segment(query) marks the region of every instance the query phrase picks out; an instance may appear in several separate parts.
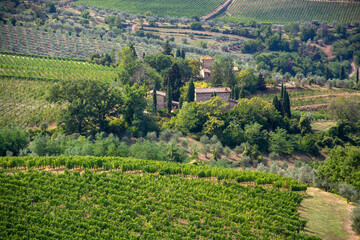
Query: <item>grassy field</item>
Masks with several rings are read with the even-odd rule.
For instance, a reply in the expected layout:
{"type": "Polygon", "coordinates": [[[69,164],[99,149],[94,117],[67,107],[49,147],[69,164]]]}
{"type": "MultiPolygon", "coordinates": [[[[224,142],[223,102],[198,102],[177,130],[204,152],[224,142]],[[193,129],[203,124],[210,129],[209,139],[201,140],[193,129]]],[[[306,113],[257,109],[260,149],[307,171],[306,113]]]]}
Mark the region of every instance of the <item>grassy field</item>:
{"type": "Polygon", "coordinates": [[[347,204],[345,199],[342,198],[337,195],[325,192],[319,189],[313,188],[308,188],[307,193],[309,196],[302,201],[300,211],[301,217],[309,220],[305,229],[305,233],[314,234],[326,240],[354,240],[358,238],[351,229],[350,224],[350,219],[351,205],[347,204]]]}
{"type": "Polygon", "coordinates": [[[335,21],[340,22],[353,23],[360,20],[360,3],[353,3],[323,0],[319,1],[314,1],[274,0],[235,0],[228,10],[228,14],[235,19],[238,17],[243,20],[250,19],[256,20],[262,22],[269,22],[284,23],[301,21],[302,22],[316,20],[320,22],[326,22],[331,23],[335,21]]]}
{"type": "Polygon", "coordinates": [[[77,3],[85,3],[89,6],[95,6],[105,8],[113,9],[117,9],[121,11],[128,11],[134,13],[142,14],[150,10],[153,14],[161,16],[173,16],[184,17],[202,16],[212,11],[222,4],[225,0],[165,0],[154,0],[150,1],[146,0],[134,0],[130,1],[124,0],[110,0],[106,1],[86,0],[81,0],[77,3]]]}

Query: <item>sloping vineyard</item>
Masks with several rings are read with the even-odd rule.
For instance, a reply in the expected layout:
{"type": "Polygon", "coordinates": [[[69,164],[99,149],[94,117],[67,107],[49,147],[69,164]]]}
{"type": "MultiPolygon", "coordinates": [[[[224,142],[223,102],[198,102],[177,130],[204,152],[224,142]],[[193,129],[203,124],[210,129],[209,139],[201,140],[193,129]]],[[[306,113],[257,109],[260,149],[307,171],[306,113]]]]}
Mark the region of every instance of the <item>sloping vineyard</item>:
{"type": "Polygon", "coordinates": [[[234,1],[228,10],[231,16],[236,17],[246,18],[264,21],[283,23],[302,21],[300,22],[316,20],[320,22],[324,22],[333,23],[334,21],[348,23],[353,23],[360,20],[360,2],[345,2],[322,0],[318,1],[298,0],[250,0],[234,0],[234,1]]]}
{"type": "Polygon", "coordinates": [[[45,121],[50,123],[54,122],[59,110],[57,107],[53,106],[46,101],[46,91],[51,85],[51,83],[43,81],[32,81],[12,79],[0,79],[0,127],[2,127],[15,124],[28,127],[41,125],[40,124],[45,121]]]}
{"type": "Polygon", "coordinates": [[[222,4],[224,0],[162,0],[154,0],[150,1],[146,0],[134,0],[130,1],[122,0],[109,0],[105,1],[87,0],[82,0],[77,2],[80,4],[85,3],[89,6],[93,6],[111,9],[117,9],[121,11],[126,11],[139,14],[142,14],[148,11],[150,11],[156,15],[161,16],[172,16],[185,17],[202,16],[214,10],[222,4]]]}
{"type": "Polygon", "coordinates": [[[67,169],[77,168],[79,164],[87,169],[82,173],[65,170],[65,173],[52,173],[50,168],[46,171],[14,171],[11,175],[3,169],[0,174],[0,205],[0,238],[20,238],[18,237],[57,239],[61,238],[82,239],[222,239],[319,239],[299,233],[305,228],[306,220],[301,220],[297,211],[303,196],[295,192],[282,190],[275,187],[265,187],[260,185],[278,182],[292,183],[291,180],[276,175],[256,172],[194,166],[171,163],[120,158],[69,157],[41,158],[0,158],[2,167],[12,166],[19,169],[19,165],[25,164],[30,167],[59,164],[67,166],[67,169]],[[90,168],[108,169],[110,165],[117,167],[119,171],[105,172],[92,172],[90,168]],[[241,185],[240,182],[255,182],[256,185],[241,185]],[[217,177],[218,181],[204,179],[211,176],[217,177]]]}
{"type": "MultiPolygon", "coordinates": [[[[104,36],[101,38],[99,34],[95,33],[80,33],[79,37],[75,33],[62,30],[56,30],[49,28],[37,27],[33,25],[29,25],[25,27],[8,25],[0,22],[0,51],[21,53],[26,54],[47,56],[64,58],[87,59],[94,53],[109,53],[113,48],[117,53],[123,47],[133,43],[137,56],[141,59],[144,55],[159,53],[163,48],[164,42],[161,40],[144,38],[122,35],[115,38],[104,36]]],[[[171,43],[172,48],[180,48],[186,50],[186,57],[192,59],[199,59],[205,55],[209,55],[213,56],[217,54],[222,54],[231,56],[239,64],[244,64],[248,63],[253,64],[253,59],[248,56],[227,53],[210,49],[205,49],[188,45],[171,43]]]]}
{"type": "MultiPolygon", "coordinates": [[[[125,38],[112,38],[105,36],[102,39],[99,34],[81,34],[78,36],[73,33],[72,35],[67,32],[62,32],[61,30],[57,30],[41,28],[37,29],[37,27],[33,25],[29,27],[14,26],[1,23],[0,24],[0,50],[5,51],[48,56],[54,57],[69,58],[88,59],[92,54],[97,52],[104,53],[109,53],[113,48],[116,51],[120,51],[122,47],[129,45],[131,41],[125,38]]],[[[143,42],[133,41],[138,56],[142,57],[143,53],[148,54],[156,53],[162,49],[161,45],[148,44],[143,42]]]]}
{"type": "Polygon", "coordinates": [[[40,80],[45,80],[49,81],[54,80],[77,79],[87,79],[103,81],[109,81],[114,80],[117,76],[116,68],[76,61],[63,60],[44,57],[37,57],[17,56],[4,54],[0,54],[0,77],[14,77],[19,79],[40,80]]]}

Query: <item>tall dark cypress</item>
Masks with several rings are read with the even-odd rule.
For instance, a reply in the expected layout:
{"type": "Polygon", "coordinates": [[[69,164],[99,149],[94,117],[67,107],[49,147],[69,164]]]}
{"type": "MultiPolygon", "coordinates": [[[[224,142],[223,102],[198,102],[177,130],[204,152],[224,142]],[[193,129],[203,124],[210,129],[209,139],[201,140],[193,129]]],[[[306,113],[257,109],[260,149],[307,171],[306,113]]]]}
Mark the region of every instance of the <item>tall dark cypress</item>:
{"type": "Polygon", "coordinates": [[[340,79],[343,80],[346,78],[345,73],[345,67],[343,66],[342,65],[340,75],[340,79]]]}
{"type": "Polygon", "coordinates": [[[182,50],[178,49],[176,51],[176,57],[179,58],[181,57],[181,51],[182,50]]]}
{"type": "Polygon", "coordinates": [[[172,50],[170,46],[169,40],[166,40],[166,41],[163,47],[163,54],[168,55],[173,55],[171,54],[172,50]]]}
{"type": "Polygon", "coordinates": [[[258,89],[261,91],[265,91],[266,89],[266,83],[262,73],[260,73],[258,79],[258,89]]]}
{"type": "Polygon", "coordinates": [[[236,99],[243,98],[245,97],[244,88],[245,87],[241,87],[240,91],[236,91],[237,94],[238,92],[238,97],[237,95],[238,98],[236,99]]]}
{"type": "Polygon", "coordinates": [[[276,95],[273,99],[273,105],[277,111],[281,114],[282,114],[282,109],[281,102],[279,101],[277,96],[276,95]]]}
{"type": "Polygon", "coordinates": [[[195,97],[195,88],[194,83],[192,78],[189,83],[187,94],[186,99],[187,102],[193,102],[195,97]]]}
{"type": "Polygon", "coordinates": [[[157,98],[156,89],[154,86],[153,93],[153,111],[156,112],[157,110],[157,98]]]}
{"type": "Polygon", "coordinates": [[[283,107],[284,111],[284,115],[288,117],[290,120],[291,116],[291,111],[290,100],[289,95],[286,90],[287,89],[285,89],[283,107]]]}
{"type": "Polygon", "coordinates": [[[182,49],[181,52],[181,56],[184,60],[186,58],[186,54],[185,50],[182,49]]]}
{"type": "Polygon", "coordinates": [[[283,99],[284,95],[284,87],[282,82],[281,88],[280,97],[280,101],[283,99]]]}
{"type": "Polygon", "coordinates": [[[359,82],[359,67],[357,67],[356,76],[356,84],[360,83],[359,82]]]}
{"type": "Polygon", "coordinates": [[[329,80],[330,78],[330,73],[328,67],[326,66],[324,70],[324,76],[326,80],[329,80]]]}
{"type": "Polygon", "coordinates": [[[169,114],[171,114],[172,106],[172,91],[170,82],[170,78],[168,78],[167,93],[166,97],[167,99],[167,109],[169,114]]]}

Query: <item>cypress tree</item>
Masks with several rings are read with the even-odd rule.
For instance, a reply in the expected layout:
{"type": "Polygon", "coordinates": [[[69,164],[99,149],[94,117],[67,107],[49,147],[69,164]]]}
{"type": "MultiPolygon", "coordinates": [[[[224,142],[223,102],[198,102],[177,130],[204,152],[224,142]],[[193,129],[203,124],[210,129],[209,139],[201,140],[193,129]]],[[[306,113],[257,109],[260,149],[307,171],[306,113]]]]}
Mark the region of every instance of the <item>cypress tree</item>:
{"type": "Polygon", "coordinates": [[[284,97],[284,87],[282,82],[281,88],[280,97],[280,102],[284,97]]]}
{"type": "Polygon", "coordinates": [[[345,67],[343,66],[342,65],[340,75],[340,79],[343,80],[346,78],[345,73],[345,67]]]}
{"type": "Polygon", "coordinates": [[[330,73],[328,67],[326,66],[324,70],[324,76],[326,80],[329,80],[330,78],[330,73]]]}
{"type": "Polygon", "coordinates": [[[356,76],[356,84],[360,83],[359,82],[359,67],[357,67],[356,76]]]}
{"type": "Polygon", "coordinates": [[[186,100],[188,102],[193,102],[195,97],[195,88],[194,84],[193,79],[191,79],[189,85],[187,93],[186,100]]]}
{"type": "Polygon", "coordinates": [[[179,67],[177,63],[175,63],[166,71],[165,76],[165,80],[163,83],[163,88],[165,89],[167,88],[168,80],[170,81],[172,94],[172,99],[175,101],[179,101],[180,97],[180,89],[184,84],[182,81],[179,67]]]}
{"type": "Polygon", "coordinates": [[[168,55],[173,55],[171,54],[172,50],[169,43],[169,40],[167,40],[164,45],[163,48],[163,54],[168,55]]]}
{"type": "Polygon", "coordinates": [[[236,91],[239,92],[238,97],[237,99],[242,98],[244,98],[245,97],[244,88],[245,87],[241,87],[240,91],[236,91]]]}
{"type": "Polygon", "coordinates": [[[181,56],[184,60],[186,58],[186,54],[185,50],[182,49],[181,52],[181,56]]]}
{"type": "Polygon", "coordinates": [[[273,99],[273,105],[277,111],[281,114],[282,114],[282,109],[281,102],[279,101],[277,96],[276,95],[273,99]]]}
{"type": "Polygon", "coordinates": [[[214,97],[218,96],[217,95],[217,93],[215,91],[211,93],[211,98],[214,97]]]}
{"type": "Polygon", "coordinates": [[[130,43],[129,46],[133,52],[134,56],[137,57],[137,54],[133,43],[130,43]]]}
{"type": "Polygon", "coordinates": [[[181,109],[183,105],[183,100],[184,102],[183,97],[180,97],[179,102],[179,109],[181,109]]]}
{"type": "Polygon", "coordinates": [[[264,75],[260,73],[258,79],[259,77],[258,82],[258,89],[261,91],[265,91],[266,89],[266,85],[265,80],[263,76],[264,75]]]}
{"type": "Polygon", "coordinates": [[[167,109],[169,114],[171,114],[172,106],[172,93],[171,89],[170,78],[168,78],[167,93],[166,98],[167,96],[167,109]]]}
{"type": "Polygon", "coordinates": [[[154,86],[153,93],[153,111],[156,112],[157,110],[157,100],[156,89],[154,86]]]}
{"type": "Polygon", "coordinates": [[[181,51],[182,50],[178,49],[176,51],[176,57],[178,58],[183,57],[181,55],[181,51]]]}
{"type": "Polygon", "coordinates": [[[290,100],[289,95],[286,91],[286,89],[285,89],[283,107],[284,112],[284,116],[287,116],[290,120],[291,116],[291,111],[290,100]]]}

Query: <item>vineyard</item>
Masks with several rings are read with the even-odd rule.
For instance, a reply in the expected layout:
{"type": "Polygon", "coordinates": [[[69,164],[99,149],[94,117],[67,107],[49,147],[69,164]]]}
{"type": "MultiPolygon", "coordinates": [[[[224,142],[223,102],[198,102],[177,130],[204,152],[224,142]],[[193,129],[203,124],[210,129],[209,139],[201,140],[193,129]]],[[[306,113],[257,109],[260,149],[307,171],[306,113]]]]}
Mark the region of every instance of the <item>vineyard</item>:
{"type": "Polygon", "coordinates": [[[25,236],[29,238],[77,238],[97,239],[102,238],[115,239],[177,239],[181,238],[222,239],[318,239],[299,233],[305,228],[306,220],[300,220],[297,210],[302,199],[302,195],[278,187],[302,190],[307,189],[295,181],[272,174],[188,165],[151,161],[120,158],[72,157],[39,157],[15,158],[0,158],[1,167],[6,168],[20,169],[33,167],[46,168],[46,171],[30,170],[26,172],[2,170],[0,174],[1,198],[1,238],[17,238],[25,236]],[[53,172],[62,169],[65,173],[53,172]],[[79,173],[80,168],[87,170],[79,173]],[[268,186],[273,183],[274,187],[268,186]]]}
{"type": "MultiPolygon", "coordinates": [[[[0,24],[0,50],[4,51],[38,55],[42,55],[54,57],[88,59],[94,52],[109,53],[113,48],[116,51],[120,51],[122,47],[129,45],[131,41],[125,38],[108,38],[106,35],[101,38],[99,34],[84,34],[76,35],[65,31],[42,28],[41,26],[39,29],[33,24],[28,27],[14,26],[1,23],[0,24]]],[[[144,42],[135,41],[134,44],[137,55],[142,57],[143,53],[148,54],[156,53],[162,49],[161,45],[148,44],[144,42]]]]}
{"type": "Polygon", "coordinates": [[[109,81],[114,80],[117,76],[116,68],[76,61],[71,61],[63,59],[57,59],[45,57],[36,57],[18,56],[3,54],[0,57],[0,77],[24,79],[48,80],[47,81],[55,80],[53,81],[71,79],[87,79],[103,81],[109,81]]]}
{"type": "Polygon", "coordinates": [[[255,20],[281,23],[296,22],[298,21],[303,22],[316,20],[320,22],[324,22],[333,23],[334,21],[348,23],[353,23],[360,20],[360,2],[344,2],[323,0],[319,1],[295,0],[251,0],[253,1],[245,0],[234,0],[234,1],[228,10],[229,16],[255,20]]]}
{"type": "Polygon", "coordinates": [[[225,0],[195,0],[197,1],[169,0],[166,1],[158,0],[149,1],[145,0],[132,0],[134,1],[118,0],[100,1],[92,0],[82,0],[77,3],[85,3],[89,6],[93,6],[111,9],[117,9],[121,11],[128,11],[133,13],[142,14],[150,10],[154,14],[160,16],[173,16],[184,17],[202,16],[212,11],[222,4],[225,0]]]}
{"type": "Polygon", "coordinates": [[[0,79],[0,127],[8,126],[13,124],[30,127],[39,125],[43,122],[46,121],[50,123],[55,122],[55,119],[59,111],[59,109],[53,106],[46,101],[46,91],[51,87],[51,83],[43,81],[31,81],[15,79],[9,79],[0,79]]]}
{"type": "MultiPolygon", "coordinates": [[[[65,30],[55,30],[51,28],[36,27],[30,24],[26,27],[8,25],[0,22],[0,51],[7,52],[13,52],[25,54],[47,56],[60,58],[87,59],[94,53],[109,53],[113,50],[120,52],[122,47],[133,44],[137,55],[141,59],[144,55],[155,54],[161,51],[165,42],[160,40],[122,35],[116,38],[105,36],[101,37],[98,33],[81,33],[78,35],[73,32],[69,32],[65,30]]],[[[171,43],[171,48],[180,48],[186,50],[186,57],[190,59],[199,59],[205,55],[209,55],[213,56],[217,54],[222,54],[230,56],[239,64],[244,64],[253,60],[251,57],[242,55],[225,53],[220,51],[215,51],[211,49],[204,49],[188,45],[171,43]]]]}
{"type": "MultiPolygon", "coordinates": [[[[332,89],[327,89],[315,88],[310,90],[300,91],[294,91],[289,93],[290,98],[291,102],[291,107],[295,110],[315,112],[321,111],[327,108],[327,107],[331,101],[337,98],[350,98],[354,102],[360,102],[360,94],[356,91],[353,90],[336,88],[332,89]]],[[[261,98],[267,101],[271,102],[277,94],[268,94],[264,95],[261,95],[261,98]]]]}

